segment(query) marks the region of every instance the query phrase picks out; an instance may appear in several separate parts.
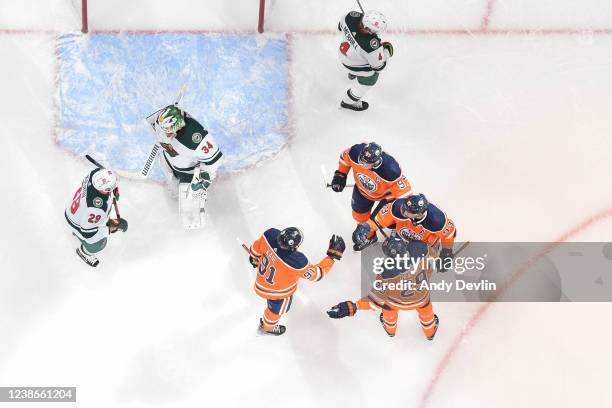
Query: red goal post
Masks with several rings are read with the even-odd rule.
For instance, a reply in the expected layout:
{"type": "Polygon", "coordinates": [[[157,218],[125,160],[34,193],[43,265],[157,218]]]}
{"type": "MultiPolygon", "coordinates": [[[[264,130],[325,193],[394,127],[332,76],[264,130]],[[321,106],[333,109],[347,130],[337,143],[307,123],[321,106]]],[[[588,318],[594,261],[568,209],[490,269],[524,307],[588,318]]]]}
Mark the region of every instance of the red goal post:
{"type": "MultiPolygon", "coordinates": [[[[82,33],[88,33],[88,15],[87,6],[88,0],[81,0],[81,7],[82,25],[81,29],[82,33]]],[[[265,0],[259,0],[258,26],[258,32],[263,34],[264,28],[265,6],[265,0]]]]}
{"type": "Polygon", "coordinates": [[[259,0],[259,8],[258,27],[258,31],[259,33],[263,33],[264,29],[264,24],[265,4],[265,0],[259,0]]]}
{"type": "Polygon", "coordinates": [[[84,34],[88,32],[88,23],[87,4],[87,0],[81,0],[81,8],[82,22],[82,26],[81,30],[84,34]]]}

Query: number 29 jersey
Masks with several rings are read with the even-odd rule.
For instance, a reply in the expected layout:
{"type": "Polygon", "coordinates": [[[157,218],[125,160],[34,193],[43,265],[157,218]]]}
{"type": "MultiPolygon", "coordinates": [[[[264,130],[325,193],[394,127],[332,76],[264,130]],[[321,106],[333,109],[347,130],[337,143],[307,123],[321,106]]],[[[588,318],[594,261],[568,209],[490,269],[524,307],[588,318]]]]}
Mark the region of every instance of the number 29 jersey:
{"type": "Polygon", "coordinates": [[[327,256],[317,264],[311,264],[303,253],[297,251],[291,252],[278,247],[277,240],[280,230],[271,227],[258,239],[251,245],[250,252],[252,256],[259,258],[259,264],[257,268],[257,275],[254,287],[256,293],[263,298],[273,300],[286,298],[294,294],[297,289],[300,277],[312,281],[319,281],[327,274],[334,264],[334,260],[327,256]]]}
{"type": "Polygon", "coordinates": [[[88,243],[94,243],[108,237],[108,229],[106,225],[110,213],[113,194],[102,194],[95,189],[92,184],[91,179],[94,174],[103,169],[95,169],[88,174],[83,180],[80,187],[75,192],[71,202],[65,212],[65,217],[74,234],[80,239],[88,243]]]}

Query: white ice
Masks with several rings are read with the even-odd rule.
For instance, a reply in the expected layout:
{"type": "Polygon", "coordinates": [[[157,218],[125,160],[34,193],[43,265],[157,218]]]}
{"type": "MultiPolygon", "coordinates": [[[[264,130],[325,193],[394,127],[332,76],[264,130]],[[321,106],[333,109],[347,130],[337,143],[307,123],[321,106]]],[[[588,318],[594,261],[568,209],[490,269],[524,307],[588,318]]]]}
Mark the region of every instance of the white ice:
{"type": "MultiPolygon", "coordinates": [[[[210,195],[210,223],[204,231],[183,231],[178,224],[175,205],[160,185],[123,181],[121,211],[131,224],[128,233],[112,238],[97,269],[89,269],[73,255],[76,243],[68,233],[61,213],[88,167],[54,144],[56,108],[55,32],[79,30],[78,1],[0,1],[0,45],[2,84],[0,118],[3,149],[0,210],[3,234],[0,250],[0,385],[78,386],[78,407],[292,406],[418,406],[442,359],[460,333],[468,331],[426,401],[429,407],[612,406],[612,392],[608,384],[612,355],[606,348],[611,333],[610,304],[494,304],[474,326],[466,326],[480,304],[434,304],[442,324],[434,342],[425,342],[414,313],[401,313],[397,337],[389,340],[381,329],[376,314],[364,312],[351,319],[332,321],[323,313],[330,305],[359,295],[359,257],[350,251],[320,284],[303,283],[285,320],[289,332],[280,338],[257,337],[254,332],[265,303],[252,292],[253,272],[235,238],[251,241],[268,227],[298,224],[305,232],[304,252],[318,262],[333,232],[349,237],[354,226],[349,209],[350,193],[334,194],[323,189],[319,167],[323,163],[331,174],[341,150],[358,141],[375,140],[399,159],[410,182],[455,219],[461,238],[473,241],[551,241],[612,206],[611,153],[612,35],[506,35],[400,34],[407,29],[479,29],[487,1],[366,1],[389,15],[396,54],[367,99],[372,109],[362,114],[338,110],[338,100],[348,84],[336,58],[337,38],[332,32],[341,14],[356,6],[351,2],[268,0],[267,30],[293,30],[291,72],[295,139],[274,160],[244,173],[219,180],[210,195]]],[[[254,30],[258,1],[129,1],[90,1],[90,29],[254,30]]],[[[609,1],[497,1],[489,25],[496,28],[612,28],[612,16],[609,1]]],[[[610,241],[612,236],[609,217],[569,236],[574,241],[610,241]]]]}

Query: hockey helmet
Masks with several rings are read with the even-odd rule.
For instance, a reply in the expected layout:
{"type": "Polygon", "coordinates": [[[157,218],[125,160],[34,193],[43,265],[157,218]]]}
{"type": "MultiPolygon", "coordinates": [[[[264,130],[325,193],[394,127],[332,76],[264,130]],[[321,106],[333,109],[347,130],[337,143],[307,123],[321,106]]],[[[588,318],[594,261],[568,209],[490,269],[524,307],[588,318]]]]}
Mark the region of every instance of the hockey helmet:
{"type": "Polygon", "coordinates": [[[164,108],[162,113],[158,116],[157,121],[158,125],[167,133],[176,133],[185,126],[185,122],[184,115],[183,111],[175,105],[171,105],[165,108],[164,108]]]}
{"type": "Polygon", "coordinates": [[[373,34],[380,34],[386,31],[387,27],[387,19],[381,12],[370,10],[365,12],[364,16],[362,18],[362,24],[364,28],[368,31],[373,34]]]}
{"type": "Polygon", "coordinates": [[[385,240],[382,245],[382,250],[385,256],[394,258],[398,256],[404,256],[408,251],[408,247],[405,241],[398,236],[392,235],[385,240]]]}
{"type": "Polygon", "coordinates": [[[115,174],[112,170],[106,169],[100,169],[93,174],[91,178],[91,182],[94,188],[99,192],[103,194],[108,194],[116,188],[117,184],[117,178],[115,174]]]}
{"type": "Polygon", "coordinates": [[[373,142],[369,142],[371,143],[366,144],[362,150],[359,154],[358,159],[359,164],[369,169],[378,168],[382,163],[382,157],[383,151],[381,146],[373,142]]]}
{"type": "Polygon", "coordinates": [[[405,217],[413,219],[422,216],[427,210],[428,205],[428,201],[423,194],[415,194],[401,200],[404,200],[401,204],[400,209],[401,214],[405,217]]]}
{"type": "Polygon", "coordinates": [[[303,235],[300,229],[293,227],[288,227],[281,231],[277,238],[277,243],[279,247],[285,250],[293,252],[297,250],[297,249],[303,241],[303,235]]]}

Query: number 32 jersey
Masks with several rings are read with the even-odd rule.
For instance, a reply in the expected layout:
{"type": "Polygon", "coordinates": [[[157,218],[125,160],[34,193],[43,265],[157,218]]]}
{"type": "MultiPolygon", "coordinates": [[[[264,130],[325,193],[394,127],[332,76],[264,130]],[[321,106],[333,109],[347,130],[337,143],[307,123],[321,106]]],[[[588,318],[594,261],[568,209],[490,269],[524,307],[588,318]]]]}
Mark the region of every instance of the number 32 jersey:
{"type": "Polygon", "coordinates": [[[272,228],[264,232],[262,236],[251,245],[250,252],[253,256],[259,258],[259,265],[257,269],[257,276],[254,287],[256,293],[263,298],[273,300],[286,298],[294,294],[298,286],[298,280],[302,278],[312,281],[319,281],[329,272],[335,262],[327,256],[322,261],[315,265],[310,263],[304,254],[298,251],[291,252],[278,247],[277,240],[280,230],[272,228]]]}
{"type": "Polygon", "coordinates": [[[97,191],[91,183],[91,179],[94,174],[99,171],[105,171],[102,169],[95,169],[84,178],[80,186],[76,191],[69,206],[65,211],[65,217],[74,234],[80,239],[90,243],[94,243],[100,241],[108,236],[108,229],[106,225],[110,213],[113,194],[104,195],[97,191]]]}

